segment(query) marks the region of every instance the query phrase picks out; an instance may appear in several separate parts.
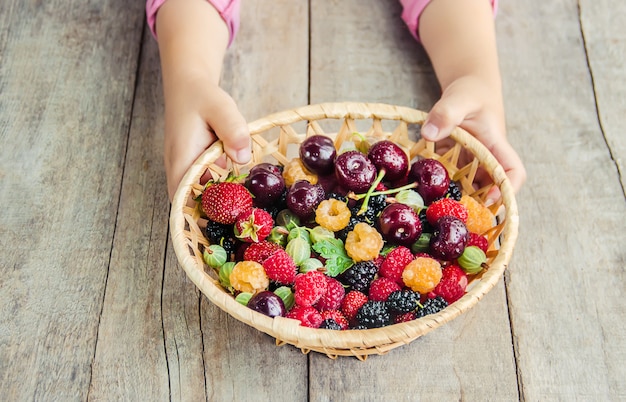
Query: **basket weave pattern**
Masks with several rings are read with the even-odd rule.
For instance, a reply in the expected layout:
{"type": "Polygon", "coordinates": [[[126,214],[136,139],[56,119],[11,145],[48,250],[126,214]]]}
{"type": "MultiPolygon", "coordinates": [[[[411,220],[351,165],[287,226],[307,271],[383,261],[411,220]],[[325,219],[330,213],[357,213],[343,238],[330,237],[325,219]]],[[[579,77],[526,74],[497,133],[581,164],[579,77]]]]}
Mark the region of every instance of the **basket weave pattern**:
{"type": "Polygon", "coordinates": [[[186,174],[173,200],[170,221],[172,240],[180,264],[188,276],[212,302],[235,318],[275,338],[278,345],[287,343],[302,349],[305,353],[311,350],[326,354],[332,358],[339,356],[354,356],[363,360],[370,354],[382,354],[412,341],[458,316],[472,307],[498,282],[510,260],[517,235],[518,221],[517,208],[512,188],[503,169],[485,147],[465,131],[457,129],[452,133],[453,145],[442,152],[435,143],[411,139],[411,127],[422,124],[427,116],[424,112],[404,107],[379,104],[351,103],[330,103],[307,106],[271,115],[249,124],[252,140],[252,162],[244,167],[224,159],[222,143],[218,141],[203,153],[186,174]],[[215,272],[203,264],[202,249],[209,244],[201,232],[206,223],[201,211],[193,199],[201,193],[200,179],[207,170],[216,179],[225,177],[229,171],[244,173],[255,164],[269,162],[285,165],[290,159],[290,154],[307,136],[322,134],[334,139],[337,150],[363,139],[388,139],[398,144],[408,153],[410,160],[420,157],[435,158],[446,166],[452,179],[459,182],[463,192],[483,202],[491,186],[498,186],[502,197],[489,207],[498,217],[498,223],[486,233],[490,247],[487,253],[489,268],[471,279],[466,295],[440,312],[408,322],[375,329],[338,331],[308,328],[299,325],[298,321],[280,317],[272,318],[256,312],[235,301],[232,295],[222,288],[215,272]],[[494,183],[475,190],[474,182],[479,167],[489,173],[494,183]],[[300,132],[294,127],[305,125],[305,132],[300,132]],[[367,130],[357,130],[364,124],[370,125],[367,130]]]}

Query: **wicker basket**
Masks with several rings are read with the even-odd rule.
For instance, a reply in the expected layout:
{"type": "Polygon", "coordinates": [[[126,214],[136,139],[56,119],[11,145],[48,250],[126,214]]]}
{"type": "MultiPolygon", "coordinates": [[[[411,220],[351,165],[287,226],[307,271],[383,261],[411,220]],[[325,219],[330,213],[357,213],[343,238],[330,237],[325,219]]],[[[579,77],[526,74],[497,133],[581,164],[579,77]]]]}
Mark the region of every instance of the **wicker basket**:
{"type": "Polygon", "coordinates": [[[411,139],[426,116],[424,112],[404,107],[379,104],[351,103],[331,103],[307,106],[271,115],[249,124],[253,142],[252,162],[245,166],[234,165],[229,159],[225,168],[215,163],[223,156],[222,142],[217,142],[202,154],[186,174],[173,200],[170,220],[172,240],[179,262],[189,277],[209,300],[235,318],[275,338],[278,345],[292,344],[306,353],[312,350],[325,354],[332,358],[339,356],[354,356],[362,360],[371,354],[381,354],[410,342],[460,315],[475,305],[500,279],[511,257],[517,235],[518,217],[514,193],[503,169],[485,147],[465,131],[457,129],[450,135],[455,144],[442,155],[438,155],[435,143],[411,139]],[[214,179],[225,176],[229,170],[242,173],[261,161],[286,164],[306,135],[323,134],[333,138],[338,149],[355,139],[354,132],[360,132],[364,137],[385,138],[394,141],[406,150],[412,159],[418,156],[438,159],[447,167],[453,180],[460,182],[464,194],[468,194],[483,202],[491,185],[498,186],[502,195],[490,208],[498,218],[498,222],[486,235],[491,247],[487,254],[490,267],[480,275],[473,277],[463,297],[440,312],[412,321],[375,329],[338,331],[303,327],[295,320],[280,317],[271,318],[243,306],[221,287],[215,272],[204,264],[202,256],[203,247],[209,245],[201,230],[206,223],[193,198],[201,192],[200,179],[208,169],[214,179]],[[479,166],[490,174],[494,184],[475,190],[473,183],[479,166]],[[458,167],[464,147],[475,159],[458,167]]]}

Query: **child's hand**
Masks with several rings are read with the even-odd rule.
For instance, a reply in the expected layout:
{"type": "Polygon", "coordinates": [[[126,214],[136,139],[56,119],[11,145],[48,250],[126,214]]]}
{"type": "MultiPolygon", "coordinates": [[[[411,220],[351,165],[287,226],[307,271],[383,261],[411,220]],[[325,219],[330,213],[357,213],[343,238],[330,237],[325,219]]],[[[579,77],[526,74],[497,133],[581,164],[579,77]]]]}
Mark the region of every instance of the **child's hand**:
{"type": "MultiPolygon", "coordinates": [[[[504,112],[501,98],[480,77],[464,76],[454,81],[446,87],[440,100],[433,106],[421,131],[423,137],[432,141],[438,141],[448,136],[455,127],[459,126],[472,134],[486,146],[503,167],[515,191],[521,188],[526,179],[526,172],[521,160],[506,138],[504,112]]],[[[499,194],[490,194],[490,198],[496,198],[499,194]]]]}
{"type": "Polygon", "coordinates": [[[169,197],[172,198],[185,173],[201,153],[219,138],[223,141],[226,154],[237,163],[244,164],[250,160],[250,135],[245,121],[232,98],[218,86],[224,57],[230,34],[224,21],[212,4],[204,0],[168,0],[160,8],[156,18],[156,30],[158,34],[165,104],[165,124],[164,159],[169,197]]]}
{"type": "MultiPolygon", "coordinates": [[[[459,2],[455,0],[432,0],[421,14],[418,31],[423,44],[431,60],[443,92],[441,99],[434,105],[421,131],[423,137],[430,140],[440,140],[448,136],[455,126],[460,126],[472,134],[488,148],[504,168],[515,191],[520,189],[526,178],[526,172],[518,155],[506,139],[505,123],[500,76],[491,1],[485,0],[466,2],[459,2]]],[[[499,196],[497,187],[493,187],[492,193],[487,195],[490,200],[499,196]]],[[[487,184],[479,179],[479,185],[487,184]]]]}
{"type": "Polygon", "coordinates": [[[200,154],[219,138],[223,141],[225,152],[235,163],[246,164],[250,159],[250,137],[246,121],[240,113],[233,99],[224,91],[220,87],[200,79],[184,83],[177,87],[176,93],[166,99],[164,158],[169,198],[172,198],[184,174],[200,154]]]}

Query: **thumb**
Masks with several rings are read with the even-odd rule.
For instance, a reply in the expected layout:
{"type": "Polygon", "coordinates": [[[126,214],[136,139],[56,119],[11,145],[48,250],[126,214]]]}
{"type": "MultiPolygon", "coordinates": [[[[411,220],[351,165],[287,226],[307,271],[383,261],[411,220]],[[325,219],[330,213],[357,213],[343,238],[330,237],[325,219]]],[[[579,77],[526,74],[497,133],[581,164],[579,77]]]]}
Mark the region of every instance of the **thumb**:
{"type": "Polygon", "coordinates": [[[460,96],[445,96],[445,94],[431,109],[421,129],[421,136],[427,140],[432,141],[438,141],[449,136],[453,129],[460,125],[465,119],[476,107],[473,100],[466,97],[460,96]]]}
{"type": "Polygon", "coordinates": [[[246,120],[239,111],[233,99],[224,92],[225,96],[208,112],[207,121],[210,126],[217,136],[223,143],[225,153],[236,163],[241,164],[245,164],[249,162],[251,158],[251,145],[250,134],[246,120]]]}

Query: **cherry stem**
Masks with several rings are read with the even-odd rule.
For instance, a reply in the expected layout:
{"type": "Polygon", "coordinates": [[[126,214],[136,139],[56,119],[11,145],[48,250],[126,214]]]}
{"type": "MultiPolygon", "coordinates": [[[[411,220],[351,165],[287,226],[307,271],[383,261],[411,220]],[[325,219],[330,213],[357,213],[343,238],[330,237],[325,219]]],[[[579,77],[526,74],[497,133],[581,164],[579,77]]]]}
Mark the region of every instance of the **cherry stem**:
{"type": "Polygon", "coordinates": [[[373,194],[376,188],[380,183],[386,174],[386,170],[383,168],[381,168],[376,178],[364,196],[359,198],[364,198],[361,206],[356,215],[361,215],[366,212],[370,198],[373,194]]]}
{"type": "MultiPolygon", "coordinates": [[[[369,196],[384,195],[398,193],[398,192],[409,189],[415,188],[419,185],[415,182],[396,188],[382,191],[375,191],[370,193],[369,196]]],[[[367,193],[363,194],[350,194],[349,196],[351,199],[358,200],[365,198],[369,194],[367,193]]]]}

